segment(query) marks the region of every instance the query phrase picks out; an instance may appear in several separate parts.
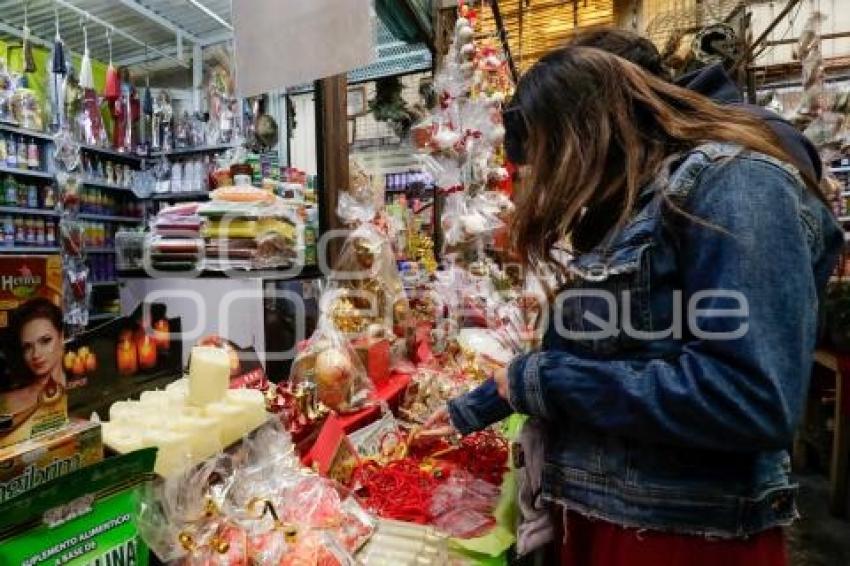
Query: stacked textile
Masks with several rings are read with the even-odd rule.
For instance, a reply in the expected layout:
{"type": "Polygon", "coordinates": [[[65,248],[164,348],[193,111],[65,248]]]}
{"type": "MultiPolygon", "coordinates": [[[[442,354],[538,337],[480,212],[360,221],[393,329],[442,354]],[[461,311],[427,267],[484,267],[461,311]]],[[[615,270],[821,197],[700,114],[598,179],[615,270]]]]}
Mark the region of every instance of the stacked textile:
{"type": "Polygon", "coordinates": [[[273,268],[291,265],[297,257],[303,256],[303,232],[297,210],[267,191],[249,186],[222,187],[211,193],[212,200],[199,206],[198,213],[204,220],[201,231],[204,242],[207,268],[215,270],[273,268]]]}
{"type": "Polygon", "coordinates": [[[202,219],[197,213],[198,203],[190,203],[162,209],[151,224],[151,234],[148,241],[147,250],[149,263],[154,269],[164,271],[192,271],[201,269],[203,265],[204,242],[201,238],[202,219]]]}

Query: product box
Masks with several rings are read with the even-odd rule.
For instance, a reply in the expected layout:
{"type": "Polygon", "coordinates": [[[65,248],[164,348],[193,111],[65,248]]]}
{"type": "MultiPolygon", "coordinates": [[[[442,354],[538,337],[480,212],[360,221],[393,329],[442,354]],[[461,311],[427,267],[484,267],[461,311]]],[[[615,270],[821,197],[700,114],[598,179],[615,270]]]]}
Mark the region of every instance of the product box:
{"type": "Polygon", "coordinates": [[[59,565],[84,566],[149,565],[150,551],[139,533],[136,518],[144,485],[151,481],[156,449],[145,449],[97,463],[51,481],[24,497],[17,498],[0,505],[0,566],[52,566],[59,565]]]}
{"type": "Polygon", "coordinates": [[[63,427],[67,422],[66,379],[63,367],[64,343],[62,303],[62,273],[60,256],[0,256],[0,344],[2,348],[0,359],[0,448],[14,444],[63,427]]]}
{"type": "Polygon", "coordinates": [[[0,449],[0,504],[37,488],[46,483],[84,467],[100,462],[103,458],[101,424],[83,420],[72,420],[67,427],[24,442],[0,449]]]}

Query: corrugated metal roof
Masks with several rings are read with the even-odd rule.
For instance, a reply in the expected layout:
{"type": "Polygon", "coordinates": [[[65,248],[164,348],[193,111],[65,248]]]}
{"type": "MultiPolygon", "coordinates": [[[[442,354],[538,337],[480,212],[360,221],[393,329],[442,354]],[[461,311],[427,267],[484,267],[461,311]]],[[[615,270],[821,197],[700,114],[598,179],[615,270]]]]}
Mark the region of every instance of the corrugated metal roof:
{"type": "MultiPolygon", "coordinates": [[[[200,9],[189,0],[62,0],[58,3],[53,0],[0,0],[0,39],[19,41],[9,30],[21,30],[24,25],[24,5],[27,6],[28,25],[34,35],[49,44],[53,41],[56,17],[58,16],[61,35],[67,48],[76,53],[83,51],[83,32],[81,24],[85,21],[73,6],[132,36],[136,41],[116,33],[112,34],[113,61],[117,64],[138,64],[145,60],[147,43],[148,67],[153,70],[178,66],[176,62],[161,55],[177,56],[177,34],[183,35],[183,54],[189,61],[193,40],[203,44],[230,39],[230,30],[200,9]]],[[[349,80],[353,82],[369,80],[379,77],[427,69],[431,67],[431,54],[425,44],[406,44],[396,39],[379,19],[377,29],[378,60],[370,66],[350,72],[349,80]]],[[[109,59],[106,29],[90,20],[87,24],[90,51],[93,58],[105,61],[109,59]]],[[[195,0],[228,23],[231,17],[231,0],[195,0]]],[[[430,4],[430,0],[414,0],[418,9],[426,9],[430,4]]]]}
{"type": "MultiPolygon", "coordinates": [[[[113,59],[116,63],[137,62],[145,58],[147,44],[149,57],[153,60],[164,59],[153,50],[173,56],[177,55],[178,45],[177,34],[184,36],[183,48],[188,57],[193,40],[203,43],[217,39],[230,30],[187,0],[65,0],[59,3],[49,0],[0,0],[0,23],[6,30],[0,30],[0,38],[18,40],[10,30],[20,30],[24,27],[25,5],[28,24],[34,36],[51,43],[55,34],[55,23],[58,16],[60,33],[67,47],[79,54],[83,49],[83,34],[82,25],[86,20],[75,8],[91,15],[136,39],[134,40],[117,33],[112,33],[112,47],[113,59]]],[[[93,58],[108,61],[109,53],[105,27],[93,21],[87,21],[90,50],[93,58]]],[[[230,21],[231,0],[198,0],[207,8],[225,20],[230,21]]],[[[164,60],[163,65],[174,65],[174,61],[164,60]]]]}

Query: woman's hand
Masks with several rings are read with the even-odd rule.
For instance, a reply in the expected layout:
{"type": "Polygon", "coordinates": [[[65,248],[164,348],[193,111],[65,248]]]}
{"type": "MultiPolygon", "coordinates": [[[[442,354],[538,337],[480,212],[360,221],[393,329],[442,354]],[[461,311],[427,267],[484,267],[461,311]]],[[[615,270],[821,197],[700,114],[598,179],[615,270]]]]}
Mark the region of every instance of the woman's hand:
{"type": "Polygon", "coordinates": [[[500,367],[493,373],[493,378],[497,386],[499,396],[509,402],[509,389],[507,371],[507,367],[500,367]]]}
{"type": "Polygon", "coordinates": [[[429,437],[441,437],[453,435],[458,432],[452,424],[449,415],[448,409],[444,406],[443,408],[439,409],[430,416],[424,424],[422,429],[416,436],[429,437]]]}

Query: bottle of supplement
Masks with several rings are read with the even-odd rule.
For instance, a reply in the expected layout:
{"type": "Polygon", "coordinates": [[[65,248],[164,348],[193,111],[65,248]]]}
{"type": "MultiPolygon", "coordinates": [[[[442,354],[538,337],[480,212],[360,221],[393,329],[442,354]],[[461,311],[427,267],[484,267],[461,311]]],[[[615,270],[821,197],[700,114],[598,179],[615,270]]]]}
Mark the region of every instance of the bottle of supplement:
{"type": "Polygon", "coordinates": [[[29,143],[27,149],[28,165],[30,169],[40,169],[40,156],[39,147],[34,138],[29,140],[29,143]]]}

